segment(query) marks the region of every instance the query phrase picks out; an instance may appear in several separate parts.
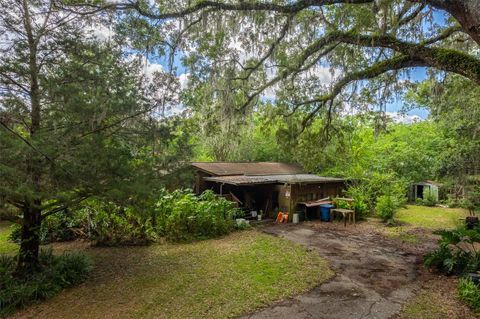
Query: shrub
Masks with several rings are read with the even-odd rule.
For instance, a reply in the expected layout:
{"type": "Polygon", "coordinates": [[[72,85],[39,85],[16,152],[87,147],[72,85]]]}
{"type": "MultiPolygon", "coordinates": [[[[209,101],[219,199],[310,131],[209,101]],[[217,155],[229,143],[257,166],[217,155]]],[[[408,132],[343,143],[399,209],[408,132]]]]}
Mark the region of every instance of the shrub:
{"type": "Polygon", "coordinates": [[[394,196],[399,207],[405,202],[406,187],[407,183],[405,181],[398,179],[394,174],[378,173],[374,173],[361,179],[355,180],[346,193],[358,203],[361,203],[359,209],[363,211],[359,215],[365,216],[369,213],[373,214],[376,210],[377,202],[380,197],[386,195],[394,196]]]}
{"type": "MultiPolygon", "coordinates": [[[[41,243],[46,244],[58,241],[69,241],[84,236],[82,229],[86,228],[87,220],[85,214],[81,211],[77,211],[73,212],[69,210],[65,210],[54,215],[51,215],[44,219],[40,228],[39,234],[41,243]]],[[[19,224],[14,224],[11,226],[12,230],[9,239],[17,243],[20,241],[21,233],[21,228],[19,224]]]]}
{"type": "Polygon", "coordinates": [[[340,199],[338,199],[334,201],[334,206],[335,204],[336,208],[345,209],[350,209],[352,208],[350,203],[348,201],[340,199]]]}
{"type": "Polygon", "coordinates": [[[376,210],[377,213],[382,220],[390,224],[394,222],[394,216],[396,211],[399,207],[398,204],[393,196],[389,195],[382,195],[377,199],[376,210]]]}
{"type": "Polygon", "coordinates": [[[151,216],[143,214],[133,207],[122,207],[113,203],[91,202],[87,208],[95,212],[91,216],[87,232],[91,240],[95,241],[96,245],[103,246],[134,245],[143,245],[148,244],[156,240],[157,236],[153,225],[151,216]]]}
{"type": "Polygon", "coordinates": [[[91,269],[91,262],[89,258],[83,254],[79,253],[65,253],[59,256],[54,256],[51,250],[41,250],[40,257],[41,270],[37,272],[27,274],[21,277],[15,275],[16,257],[4,255],[0,256],[0,316],[5,316],[16,310],[34,302],[44,300],[52,297],[65,288],[74,286],[86,280],[91,269]]]}
{"type": "Polygon", "coordinates": [[[353,204],[353,209],[355,210],[356,218],[359,219],[365,219],[368,215],[368,209],[367,204],[363,201],[359,200],[355,200],[353,204]]]}
{"type": "Polygon", "coordinates": [[[162,196],[157,203],[156,208],[156,225],[158,233],[163,236],[172,241],[186,241],[194,239],[202,239],[220,236],[228,233],[234,229],[234,219],[240,215],[240,211],[236,208],[234,203],[216,195],[211,191],[207,191],[199,196],[195,196],[190,190],[185,191],[178,191],[162,196]]]}
{"type": "Polygon", "coordinates": [[[480,232],[478,228],[470,230],[465,228],[463,225],[455,230],[444,230],[435,232],[442,237],[438,242],[439,248],[431,253],[427,254],[425,258],[425,264],[430,267],[432,267],[446,274],[455,274],[459,275],[480,270],[480,253],[476,252],[474,245],[480,241],[480,232]]]}
{"type": "Polygon", "coordinates": [[[458,292],[461,299],[470,307],[477,313],[480,313],[480,288],[470,279],[466,278],[462,278],[459,282],[458,292]]]}
{"type": "Polygon", "coordinates": [[[421,198],[417,198],[416,200],[416,204],[424,206],[427,206],[432,207],[436,205],[438,203],[434,194],[431,190],[426,188],[423,192],[423,199],[421,198]]]}

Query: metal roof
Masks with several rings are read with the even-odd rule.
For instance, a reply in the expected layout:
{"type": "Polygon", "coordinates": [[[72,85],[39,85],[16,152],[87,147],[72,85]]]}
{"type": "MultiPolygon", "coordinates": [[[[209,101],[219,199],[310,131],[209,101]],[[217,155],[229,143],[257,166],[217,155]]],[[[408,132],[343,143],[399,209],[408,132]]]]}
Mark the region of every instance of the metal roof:
{"type": "Polygon", "coordinates": [[[429,180],[425,180],[414,184],[412,185],[420,185],[424,186],[433,185],[439,187],[443,186],[442,185],[441,183],[435,181],[429,180]]]}
{"type": "Polygon", "coordinates": [[[190,164],[196,168],[216,176],[241,175],[270,175],[293,174],[297,174],[304,173],[304,171],[299,165],[275,162],[194,162],[190,164]]]}
{"type": "Polygon", "coordinates": [[[264,175],[250,176],[244,175],[209,177],[205,177],[204,180],[227,184],[238,185],[270,184],[282,183],[287,184],[301,184],[318,183],[339,182],[343,182],[346,180],[341,178],[327,177],[323,177],[311,174],[282,174],[278,175],[276,174],[274,175],[264,175]]]}

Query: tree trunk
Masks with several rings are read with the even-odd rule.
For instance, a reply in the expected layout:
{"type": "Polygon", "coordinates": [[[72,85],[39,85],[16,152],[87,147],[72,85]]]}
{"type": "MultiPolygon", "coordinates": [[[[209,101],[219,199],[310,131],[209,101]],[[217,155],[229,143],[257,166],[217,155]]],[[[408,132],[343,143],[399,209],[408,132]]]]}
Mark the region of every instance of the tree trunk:
{"type": "MultiPolygon", "coordinates": [[[[450,13],[459,22],[463,29],[476,43],[480,45],[480,0],[428,0],[426,2],[437,8],[444,10],[450,13]]],[[[421,2],[425,0],[412,0],[417,2],[421,2]]]]}
{"type": "MultiPolygon", "coordinates": [[[[39,235],[42,217],[41,214],[41,207],[42,201],[40,196],[41,192],[41,178],[43,159],[35,150],[32,150],[27,159],[27,171],[34,194],[32,198],[26,199],[23,211],[23,219],[20,249],[17,268],[17,272],[22,273],[38,269],[40,265],[39,262],[39,248],[40,242],[39,235]]],[[[29,58],[28,62],[29,68],[29,78],[30,86],[29,91],[31,108],[30,113],[31,120],[30,127],[30,140],[35,141],[37,131],[40,129],[41,113],[41,95],[39,83],[39,65],[37,59],[39,36],[35,36],[30,14],[29,3],[27,0],[23,0],[22,4],[23,8],[23,24],[26,32],[29,52],[29,58]]]]}
{"type": "Polygon", "coordinates": [[[41,218],[40,201],[37,201],[33,204],[26,205],[23,211],[23,222],[22,226],[20,250],[18,259],[17,272],[20,273],[24,273],[38,270],[40,266],[39,261],[39,255],[40,237],[39,237],[41,222],[41,218]]]}

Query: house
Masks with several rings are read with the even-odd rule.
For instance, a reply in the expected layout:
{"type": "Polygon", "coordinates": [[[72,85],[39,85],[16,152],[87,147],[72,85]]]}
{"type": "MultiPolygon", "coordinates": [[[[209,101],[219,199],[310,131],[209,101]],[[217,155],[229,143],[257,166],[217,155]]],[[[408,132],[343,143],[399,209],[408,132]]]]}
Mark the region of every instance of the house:
{"type": "Polygon", "coordinates": [[[346,185],[346,180],[341,178],[325,177],[306,173],[299,165],[274,162],[195,162],[191,164],[195,171],[195,192],[200,193],[209,189],[220,195],[237,202],[239,206],[247,210],[263,211],[266,216],[274,217],[276,211],[291,212],[299,210],[307,212],[316,208],[323,203],[320,199],[342,195],[346,185]]]}
{"type": "Polygon", "coordinates": [[[439,200],[439,190],[441,186],[441,184],[434,181],[428,180],[427,180],[413,184],[410,186],[409,195],[409,201],[414,202],[418,199],[424,199],[425,194],[431,194],[436,202],[437,201],[439,200]]]}

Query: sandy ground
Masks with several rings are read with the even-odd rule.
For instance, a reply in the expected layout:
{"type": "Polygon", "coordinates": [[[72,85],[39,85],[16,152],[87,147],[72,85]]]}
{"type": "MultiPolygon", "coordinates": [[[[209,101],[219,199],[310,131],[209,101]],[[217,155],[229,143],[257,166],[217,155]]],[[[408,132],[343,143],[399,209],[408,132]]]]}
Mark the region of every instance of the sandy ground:
{"type": "MultiPolygon", "coordinates": [[[[346,227],[337,223],[320,223],[311,222],[297,225],[271,225],[262,229],[267,233],[285,238],[304,245],[316,251],[329,262],[331,267],[337,274],[333,279],[304,294],[288,299],[264,309],[246,316],[243,318],[285,318],[352,319],[369,318],[373,319],[392,318],[409,318],[402,315],[402,309],[407,302],[436,284],[436,290],[443,289],[449,294],[455,286],[452,280],[441,283],[442,277],[431,274],[423,266],[422,256],[428,251],[435,248],[436,237],[427,232],[418,235],[422,240],[416,245],[408,244],[384,235],[381,228],[371,223],[367,223],[346,227]]],[[[452,313],[447,318],[474,318],[465,306],[453,304],[456,313],[452,313]]]]}

